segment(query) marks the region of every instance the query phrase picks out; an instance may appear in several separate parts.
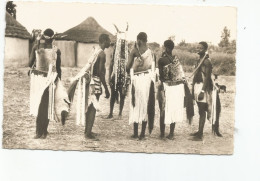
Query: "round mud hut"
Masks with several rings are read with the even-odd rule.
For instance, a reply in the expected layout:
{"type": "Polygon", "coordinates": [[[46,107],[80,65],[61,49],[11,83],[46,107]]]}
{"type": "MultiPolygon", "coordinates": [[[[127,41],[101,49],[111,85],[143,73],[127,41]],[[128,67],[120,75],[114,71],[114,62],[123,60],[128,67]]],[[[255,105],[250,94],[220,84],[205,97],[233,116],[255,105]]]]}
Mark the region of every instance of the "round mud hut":
{"type": "Polygon", "coordinates": [[[68,30],[63,33],[57,35],[55,39],[55,43],[61,51],[61,56],[62,66],[69,67],[82,67],[86,64],[94,49],[94,48],[98,46],[99,38],[100,34],[104,33],[109,35],[111,40],[111,41],[115,41],[116,37],[99,25],[96,20],[92,17],[88,17],[87,19],[78,25],[68,30]]]}
{"type": "Polygon", "coordinates": [[[5,38],[4,66],[23,66],[28,65],[29,59],[29,45],[30,33],[28,32],[24,26],[23,26],[8,13],[6,11],[6,18],[5,16],[6,21],[5,38]]]}

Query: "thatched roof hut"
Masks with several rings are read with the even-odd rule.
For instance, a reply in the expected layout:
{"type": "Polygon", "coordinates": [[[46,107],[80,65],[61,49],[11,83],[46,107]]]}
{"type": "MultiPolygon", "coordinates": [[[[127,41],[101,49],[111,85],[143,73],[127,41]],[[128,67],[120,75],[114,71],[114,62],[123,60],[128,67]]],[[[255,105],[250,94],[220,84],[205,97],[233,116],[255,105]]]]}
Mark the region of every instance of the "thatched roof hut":
{"type": "Polygon", "coordinates": [[[104,34],[102,33],[108,34],[111,40],[113,41],[117,38],[116,37],[99,25],[96,20],[92,17],[88,17],[87,19],[78,25],[66,31],[58,36],[57,37],[58,40],[66,40],[79,42],[84,43],[98,43],[99,38],[100,34],[104,34]]]}
{"type": "Polygon", "coordinates": [[[109,35],[111,41],[115,41],[116,37],[99,25],[96,20],[92,17],[88,17],[87,19],[78,25],[60,34],[56,34],[55,38],[56,42],[55,40],[56,45],[60,48],[61,52],[62,66],[69,66],[71,67],[76,66],[80,67],[84,66],[87,62],[92,53],[94,48],[100,46],[98,45],[99,41],[99,36],[104,33],[109,35]]]}
{"type": "Polygon", "coordinates": [[[30,35],[29,33],[24,26],[23,26],[9,14],[6,12],[6,19],[5,40],[5,63],[4,61],[5,66],[23,66],[28,65],[29,57],[29,43],[30,35]]]}
{"type": "Polygon", "coordinates": [[[26,30],[27,29],[23,26],[8,13],[6,11],[6,23],[5,36],[8,37],[14,37],[24,39],[29,39],[30,37],[30,33],[26,30]]]}

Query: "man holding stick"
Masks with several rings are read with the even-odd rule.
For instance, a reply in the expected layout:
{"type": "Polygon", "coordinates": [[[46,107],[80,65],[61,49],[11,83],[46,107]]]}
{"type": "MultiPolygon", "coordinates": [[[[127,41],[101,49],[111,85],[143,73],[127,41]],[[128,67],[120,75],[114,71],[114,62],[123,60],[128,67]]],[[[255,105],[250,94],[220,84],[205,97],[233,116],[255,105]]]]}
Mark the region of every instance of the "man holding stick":
{"type": "Polygon", "coordinates": [[[154,122],[155,102],[154,84],[155,80],[155,59],[154,55],[147,45],[147,34],[143,32],[140,32],[137,37],[137,41],[134,48],[131,52],[127,67],[127,70],[129,73],[131,68],[131,79],[130,92],[131,90],[130,97],[130,103],[129,124],[134,123],[134,133],[132,138],[138,138],[138,124],[142,122],[142,126],[141,133],[139,139],[141,140],[145,138],[145,133],[147,122],[148,120],[149,126],[149,132],[151,133],[153,126],[154,122]]]}
{"type": "Polygon", "coordinates": [[[197,63],[196,69],[192,75],[194,75],[193,82],[193,87],[192,91],[194,98],[198,105],[200,118],[199,119],[199,130],[195,133],[191,134],[192,137],[193,135],[193,140],[196,141],[201,141],[203,138],[203,131],[205,122],[207,117],[208,120],[212,121],[212,130],[216,135],[220,137],[222,136],[219,132],[219,119],[221,108],[220,101],[217,89],[212,78],[211,79],[212,74],[212,70],[213,68],[207,52],[208,46],[209,45],[205,42],[200,42],[198,46],[198,53],[200,57],[200,58],[197,63]]]}

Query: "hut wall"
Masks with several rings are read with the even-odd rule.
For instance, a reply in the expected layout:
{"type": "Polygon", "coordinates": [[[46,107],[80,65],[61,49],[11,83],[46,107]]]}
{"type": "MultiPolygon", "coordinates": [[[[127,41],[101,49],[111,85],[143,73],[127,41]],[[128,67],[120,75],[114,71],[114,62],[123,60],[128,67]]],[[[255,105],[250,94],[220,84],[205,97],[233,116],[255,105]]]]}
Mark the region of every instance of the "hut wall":
{"type": "Polygon", "coordinates": [[[57,40],[54,42],[54,46],[55,45],[60,49],[61,53],[61,66],[68,67],[75,67],[76,65],[76,59],[75,48],[76,42],[74,41],[69,41],[57,40]]]}
{"type": "Polygon", "coordinates": [[[88,60],[92,54],[94,49],[93,47],[98,47],[98,44],[96,43],[82,43],[78,42],[77,51],[77,67],[83,67],[88,61],[88,60]]]}
{"type": "Polygon", "coordinates": [[[5,58],[4,65],[7,66],[28,66],[29,60],[29,41],[28,39],[24,39],[9,37],[5,37],[5,58]]]}

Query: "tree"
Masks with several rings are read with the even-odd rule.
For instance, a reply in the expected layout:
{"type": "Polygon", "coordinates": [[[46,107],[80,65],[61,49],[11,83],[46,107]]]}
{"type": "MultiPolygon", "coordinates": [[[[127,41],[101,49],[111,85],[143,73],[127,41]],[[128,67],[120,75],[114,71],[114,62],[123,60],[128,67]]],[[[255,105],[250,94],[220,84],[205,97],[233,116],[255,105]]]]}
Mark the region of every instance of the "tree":
{"type": "Polygon", "coordinates": [[[232,49],[236,49],[236,40],[232,40],[230,44],[230,46],[232,49]]]}
{"type": "Polygon", "coordinates": [[[225,26],[222,32],[221,39],[220,43],[218,44],[220,48],[221,47],[228,47],[230,43],[229,41],[230,35],[230,30],[227,30],[229,29],[225,26]]]}
{"type": "Polygon", "coordinates": [[[14,1],[8,1],[6,5],[6,10],[15,20],[16,18],[16,7],[15,9],[16,6],[17,5],[12,2],[14,1]]]}
{"type": "Polygon", "coordinates": [[[227,49],[227,53],[231,53],[232,54],[236,52],[236,40],[232,40],[230,43],[228,48],[227,49]]]}
{"type": "Polygon", "coordinates": [[[172,35],[168,37],[168,41],[169,40],[175,41],[175,35],[172,35]]]}
{"type": "Polygon", "coordinates": [[[185,40],[184,39],[182,40],[181,41],[178,45],[179,46],[186,46],[187,44],[185,40]]]}

